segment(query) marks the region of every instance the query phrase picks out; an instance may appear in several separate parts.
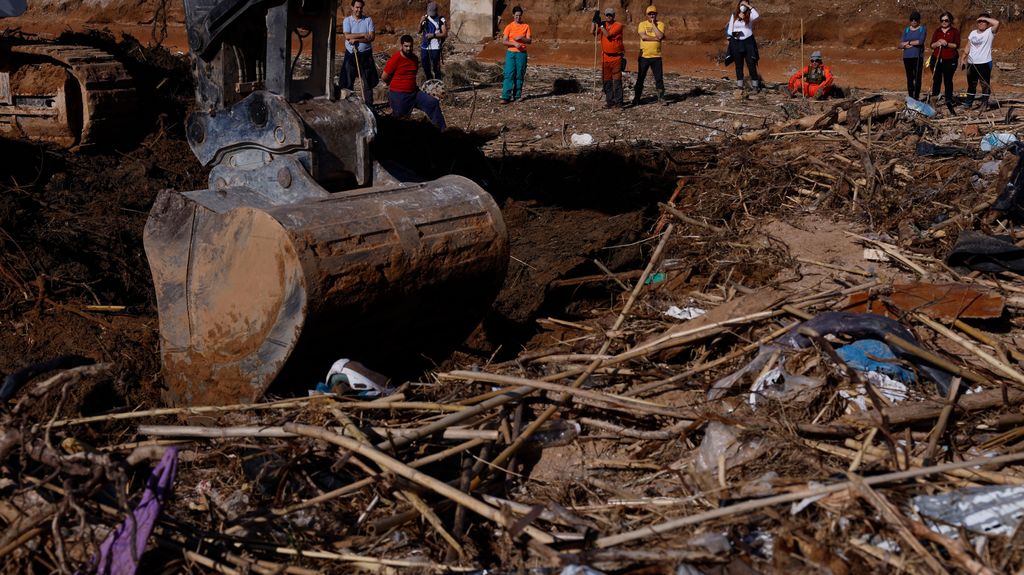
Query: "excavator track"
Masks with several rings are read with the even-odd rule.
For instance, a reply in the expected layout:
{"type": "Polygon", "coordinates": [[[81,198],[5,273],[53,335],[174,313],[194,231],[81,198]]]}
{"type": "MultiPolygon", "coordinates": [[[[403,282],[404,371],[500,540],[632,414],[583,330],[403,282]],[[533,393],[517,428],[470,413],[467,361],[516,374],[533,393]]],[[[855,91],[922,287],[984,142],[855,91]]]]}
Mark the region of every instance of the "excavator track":
{"type": "Polygon", "coordinates": [[[0,128],[17,132],[30,139],[52,142],[66,147],[115,142],[129,130],[135,118],[138,104],[133,80],[124,66],[109,53],[86,46],[49,44],[23,44],[10,47],[11,62],[8,82],[0,90],[0,128]],[[66,78],[60,78],[55,67],[64,69],[66,78]]]}

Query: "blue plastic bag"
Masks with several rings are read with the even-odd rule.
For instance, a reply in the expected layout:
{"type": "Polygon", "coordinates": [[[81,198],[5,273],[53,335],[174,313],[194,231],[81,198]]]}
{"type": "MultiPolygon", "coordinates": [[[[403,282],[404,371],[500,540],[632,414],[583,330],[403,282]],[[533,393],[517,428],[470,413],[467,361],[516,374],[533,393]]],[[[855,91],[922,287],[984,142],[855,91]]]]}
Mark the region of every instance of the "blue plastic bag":
{"type": "Polygon", "coordinates": [[[907,107],[929,118],[934,117],[936,113],[935,109],[927,103],[918,100],[906,95],[905,99],[907,107]]]}
{"type": "Polygon", "coordinates": [[[980,147],[982,151],[989,151],[1007,146],[1012,143],[1018,141],[1015,135],[1011,133],[1000,133],[994,132],[985,135],[982,139],[980,147]]]}
{"type": "Polygon", "coordinates": [[[892,350],[883,341],[868,339],[863,339],[835,350],[841,359],[851,368],[861,372],[878,372],[905,383],[909,383],[915,381],[914,373],[901,366],[892,350]]]}

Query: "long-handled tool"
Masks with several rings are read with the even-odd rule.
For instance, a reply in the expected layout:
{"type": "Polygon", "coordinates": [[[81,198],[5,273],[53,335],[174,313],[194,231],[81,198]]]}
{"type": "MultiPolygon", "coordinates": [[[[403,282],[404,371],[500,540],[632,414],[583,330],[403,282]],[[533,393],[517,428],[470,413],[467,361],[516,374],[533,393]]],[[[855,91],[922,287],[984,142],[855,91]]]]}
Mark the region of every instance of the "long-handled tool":
{"type": "Polygon", "coordinates": [[[366,102],[365,91],[365,84],[361,72],[361,67],[359,61],[359,57],[358,42],[353,42],[353,60],[354,58],[357,73],[357,77],[359,84],[359,97],[364,103],[366,102]]]}

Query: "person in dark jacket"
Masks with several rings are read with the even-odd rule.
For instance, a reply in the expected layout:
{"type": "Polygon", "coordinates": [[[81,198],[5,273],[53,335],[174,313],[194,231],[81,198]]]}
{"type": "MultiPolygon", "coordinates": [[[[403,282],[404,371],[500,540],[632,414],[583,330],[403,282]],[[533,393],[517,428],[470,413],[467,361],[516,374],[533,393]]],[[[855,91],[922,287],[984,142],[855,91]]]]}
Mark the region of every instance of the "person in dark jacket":
{"type": "Polygon", "coordinates": [[[919,22],[921,18],[919,11],[914,10],[909,17],[909,25],[904,28],[898,47],[903,50],[903,59],[906,75],[908,96],[915,99],[920,99],[921,85],[924,63],[924,49],[927,39],[927,28],[919,22]]]}

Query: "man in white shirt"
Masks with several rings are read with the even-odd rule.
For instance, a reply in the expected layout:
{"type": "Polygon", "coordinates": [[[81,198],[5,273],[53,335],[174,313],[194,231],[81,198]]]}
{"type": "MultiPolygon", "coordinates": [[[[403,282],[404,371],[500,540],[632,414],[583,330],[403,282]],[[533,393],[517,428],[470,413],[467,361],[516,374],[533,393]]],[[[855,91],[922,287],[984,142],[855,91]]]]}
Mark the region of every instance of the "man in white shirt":
{"type": "Polygon", "coordinates": [[[353,90],[356,78],[361,79],[364,104],[373,105],[373,89],[379,82],[379,78],[372,54],[372,43],[375,37],[375,31],[373,21],[369,16],[364,15],[363,10],[365,4],[364,0],[351,0],[352,14],[344,19],[342,25],[345,42],[345,53],[341,71],[340,88],[353,90]]]}
{"type": "Polygon", "coordinates": [[[968,109],[973,108],[977,85],[980,79],[982,92],[980,102],[982,110],[988,109],[988,102],[991,91],[992,53],[993,39],[999,28],[1000,22],[992,17],[987,13],[982,13],[977,19],[977,28],[970,33],[963,49],[962,68],[966,68],[968,86],[967,97],[963,104],[968,109]]]}

